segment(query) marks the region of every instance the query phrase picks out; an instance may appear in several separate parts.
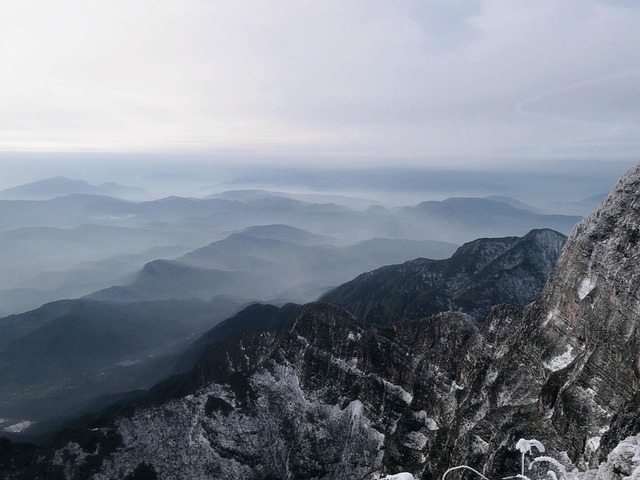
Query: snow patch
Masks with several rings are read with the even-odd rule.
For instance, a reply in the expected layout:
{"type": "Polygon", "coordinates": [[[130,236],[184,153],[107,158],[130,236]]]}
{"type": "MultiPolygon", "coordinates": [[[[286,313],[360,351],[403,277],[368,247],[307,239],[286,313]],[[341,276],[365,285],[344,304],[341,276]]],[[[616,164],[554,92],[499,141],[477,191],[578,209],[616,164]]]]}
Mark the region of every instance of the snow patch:
{"type": "Polygon", "coordinates": [[[532,449],[532,448],[536,448],[540,453],[544,453],[545,449],[544,445],[539,441],[535,439],[520,439],[516,444],[516,449],[523,454],[530,454],[532,449]]]}
{"type": "Polygon", "coordinates": [[[428,416],[427,412],[424,409],[419,411],[413,412],[415,420],[421,422],[425,425],[428,430],[433,431],[439,430],[440,427],[434,419],[428,416]]]}
{"type": "Polygon", "coordinates": [[[412,474],[404,472],[403,472],[393,475],[389,475],[382,478],[381,480],[415,480],[415,478],[412,474]]]}
{"type": "Polygon", "coordinates": [[[574,357],[572,353],[574,348],[570,345],[568,345],[566,350],[561,354],[557,356],[550,359],[543,364],[546,368],[554,372],[562,369],[566,367],[573,361],[574,357]]]}
{"type": "Polygon", "coordinates": [[[580,300],[584,300],[596,287],[596,283],[592,280],[588,278],[583,278],[579,285],[577,293],[580,300]]]}
{"type": "Polygon", "coordinates": [[[464,390],[464,386],[459,385],[455,380],[451,383],[450,392],[453,392],[459,390],[464,390]]]}
{"type": "Polygon", "coordinates": [[[617,445],[608,455],[606,462],[600,464],[598,468],[590,470],[574,477],[581,480],[607,480],[632,479],[637,478],[635,475],[640,474],[640,436],[628,437],[617,445]]]}
{"type": "Polygon", "coordinates": [[[585,450],[589,451],[590,452],[594,452],[599,448],[601,440],[601,436],[594,436],[596,437],[592,437],[587,440],[585,450]]]}
{"type": "Polygon", "coordinates": [[[440,428],[435,420],[431,418],[427,418],[425,422],[425,424],[428,430],[433,431],[439,430],[439,428],[440,428]]]}
{"type": "Polygon", "coordinates": [[[123,367],[127,367],[135,365],[139,363],[141,361],[138,359],[134,360],[127,360],[117,363],[118,366],[123,367]]]}
{"type": "Polygon", "coordinates": [[[30,421],[25,420],[25,421],[18,422],[3,428],[2,431],[9,433],[19,433],[25,430],[35,423],[30,421]]]}
{"type": "Polygon", "coordinates": [[[351,411],[352,418],[356,419],[362,416],[362,413],[363,405],[360,400],[353,400],[349,405],[349,407],[351,411]]]}
{"type": "Polygon", "coordinates": [[[560,317],[560,312],[558,308],[557,307],[552,309],[548,312],[546,317],[542,325],[543,326],[545,326],[550,322],[554,320],[559,317],[560,317]]]}
{"type": "Polygon", "coordinates": [[[355,341],[353,342],[360,340],[361,336],[361,334],[360,333],[356,333],[350,332],[347,338],[348,341],[355,341]]]}
{"type": "Polygon", "coordinates": [[[381,377],[376,376],[385,386],[387,390],[393,391],[399,395],[406,404],[410,404],[413,400],[413,395],[405,390],[400,386],[392,383],[381,377]]]}

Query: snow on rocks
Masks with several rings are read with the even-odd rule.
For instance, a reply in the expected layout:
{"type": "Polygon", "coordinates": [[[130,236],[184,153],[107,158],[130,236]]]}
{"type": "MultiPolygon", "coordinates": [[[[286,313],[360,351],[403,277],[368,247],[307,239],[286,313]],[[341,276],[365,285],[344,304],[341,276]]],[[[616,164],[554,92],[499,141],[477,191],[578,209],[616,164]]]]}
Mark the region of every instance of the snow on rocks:
{"type": "Polygon", "coordinates": [[[348,335],[347,340],[350,341],[355,342],[359,341],[362,335],[360,333],[356,332],[357,333],[351,332],[348,335]]]}
{"type": "Polygon", "coordinates": [[[572,480],[634,480],[640,477],[640,435],[628,437],[619,443],[608,455],[606,462],[601,463],[597,469],[593,469],[586,472],[572,472],[566,477],[572,480]]]}
{"type": "Polygon", "coordinates": [[[381,480],[415,480],[415,477],[411,474],[406,472],[402,472],[394,475],[389,475],[382,478],[381,480]]]}
{"type": "Polygon", "coordinates": [[[577,293],[580,300],[584,300],[595,288],[596,286],[596,282],[589,278],[583,278],[580,283],[578,287],[577,293]]]}
{"type": "Polygon", "coordinates": [[[2,431],[9,433],[19,433],[25,430],[34,424],[35,422],[24,420],[25,421],[20,421],[12,424],[3,428],[2,427],[2,431]]]}
{"type": "Polygon", "coordinates": [[[567,349],[561,354],[557,356],[553,357],[544,363],[544,367],[553,372],[560,370],[566,367],[573,361],[574,357],[573,353],[573,348],[571,345],[567,345],[567,349]]]}

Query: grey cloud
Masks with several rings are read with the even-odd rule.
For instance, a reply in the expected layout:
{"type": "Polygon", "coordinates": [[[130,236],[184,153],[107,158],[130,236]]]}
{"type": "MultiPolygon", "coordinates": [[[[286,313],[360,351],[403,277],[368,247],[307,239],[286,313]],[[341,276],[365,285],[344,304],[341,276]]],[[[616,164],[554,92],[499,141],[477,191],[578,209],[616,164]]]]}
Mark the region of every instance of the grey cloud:
{"type": "Polygon", "coordinates": [[[578,156],[588,153],[593,144],[610,146],[608,155],[633,155],[639,113],[637,73],[640,69],[640,11],[633,2],[584,0],[521,2],[502,0],[455,1],[433,0],[322,2],[233,2],[190,0],[185,2],[115,1],[90,9],[72,0],[61,1],[55,10],[46,1],[30,0],[7,10],[0,22],[0,42],[13,47],[0,51],[0,61],[7,66],[0,85],[0,150],[183,150],[326,151],[420,155],[530,153],[560,151],[578,156]]]}

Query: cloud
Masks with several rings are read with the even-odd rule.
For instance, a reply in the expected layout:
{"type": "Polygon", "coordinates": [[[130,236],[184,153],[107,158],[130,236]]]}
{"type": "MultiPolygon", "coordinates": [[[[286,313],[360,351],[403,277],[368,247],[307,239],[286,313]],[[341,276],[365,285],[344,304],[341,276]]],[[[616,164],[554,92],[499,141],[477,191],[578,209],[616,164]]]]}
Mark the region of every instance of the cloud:
{"type": "Polygon", "coordinates": [[[4,3],[0,25],[0,59],[4,69],[0,84],[0,150],[211,151],[222,149],[279,152],[335,152],[368,155],[587,155],[630,156],[638,153],[639,97],[640,45],[640,11],[633,2],[582,0],[524,2],[509,0],[460,1],[366,0],[336,1],[287,0],[230,2],[218,0],[113,0],[109,2],[13,0],[4,3]]]}

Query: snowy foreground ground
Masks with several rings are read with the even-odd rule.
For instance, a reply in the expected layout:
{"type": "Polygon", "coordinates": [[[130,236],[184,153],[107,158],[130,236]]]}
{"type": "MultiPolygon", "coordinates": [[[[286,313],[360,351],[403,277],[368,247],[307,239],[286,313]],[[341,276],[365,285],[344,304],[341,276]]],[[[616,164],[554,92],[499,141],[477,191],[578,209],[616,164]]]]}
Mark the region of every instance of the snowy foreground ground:
{"type": "MultiPolygon", "coordinates": [[[[627,438],[619,443],[613,451],[609,454],[606,462],[601,464],[599,468],[590,470],[586,472],[567,472],[562,464],[553,458],[545,456],[533,456],[534,448],[540,453],[544,453],[544,447],[539,441],[521,439],[515,447],[522,453],[522,471],[518,473],[514,472],[514,476],[509,478],[516,478],[524,480],[534,480],[538,478],[557,480],[563,478],[567,480],[635,480],[640,479],[640,435],[627,438]],[[533,476],[530,472],[535,464],[546,464],[548,468],[543,477],[533,476]]],[[[385,476],[380,480],[416,480],[412,473],[402,472],[397,474],[385,476]]],[[[453,468],[446,472],[443,478],[451,471],[469,468],[464,466],[453,468]]],[[[476,471],[477,478],[487,478],[476,471]]]]}

